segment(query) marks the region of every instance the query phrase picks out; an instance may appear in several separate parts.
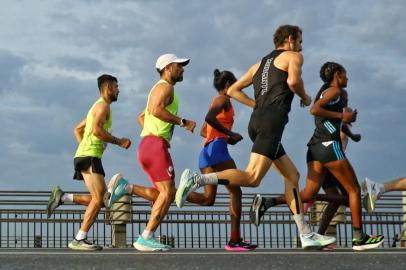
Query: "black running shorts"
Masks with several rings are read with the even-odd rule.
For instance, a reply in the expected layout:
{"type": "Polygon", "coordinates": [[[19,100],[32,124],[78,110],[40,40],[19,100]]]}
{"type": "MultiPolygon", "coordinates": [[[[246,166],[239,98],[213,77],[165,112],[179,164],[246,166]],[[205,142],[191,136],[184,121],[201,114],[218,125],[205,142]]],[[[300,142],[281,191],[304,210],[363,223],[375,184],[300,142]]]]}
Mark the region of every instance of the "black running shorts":
{"type": "Polygon", "coordinates": [[[269,105],[263,108],[256,108],[252,113],[248,128],[249,135],[254,144],[251,152],[265,156],[273,160],[279,159],[281,157],[286,154],[282,145],[281,141],[285,125],[288,123],[288,111],[284,108],[278,105],[269,105]]]}
{"type": "Polygon", "coordinates": [[[75,171],[74,174],[73,179],[78,180],[84,180],[83,176],[81,172],[87,170],[91,165],[93,173],[105,175],[101,160],[100,158],[87,156],[88,157],[78,157],[74,158],[74,167],[75,171]]]}
{"type": "Polygon", "coordinates": [[[345,155],[342,150],[341,142],[337,141],[330,141],[328,142],[323,142],[311,145],[308,146],[307,157],[307,163],[313,161],[318,161],[322,164],[324,164],[346,158],[345,155]]]}

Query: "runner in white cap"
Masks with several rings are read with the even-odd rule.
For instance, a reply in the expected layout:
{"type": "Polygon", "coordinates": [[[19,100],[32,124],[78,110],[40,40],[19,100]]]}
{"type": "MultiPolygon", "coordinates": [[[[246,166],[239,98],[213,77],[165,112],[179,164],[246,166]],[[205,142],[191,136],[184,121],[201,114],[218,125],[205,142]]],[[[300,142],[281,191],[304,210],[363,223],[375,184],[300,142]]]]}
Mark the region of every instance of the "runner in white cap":
{"type": "MultiPolygon", "coordinates": [[[[143,137],[138,150],[138,158],[142,167],[159,193],[152,208],[150,218],[146,228],[134,244],[135,248],[141,251],[169,251],[171,247],[155,241],[154,234],[159,225],[166,215],[171,204],[174,200],[176,191],[175,186],[175,173],[170,153],[169,152],[171,138],[176,124],[192,133],[195,127],[196,123],[177,116],[178,108],[179,104],[177,95],[174,90],[174,85],[178,82],[183,81],[183,67],[189,63],[189,59],[181,59],[173,54],[165,54],[158,58],[156,65],[156,69],[160,75],[160,79],[155,85],[150,92],[146,108],[138,117],[138,121],[143,129],[141,135],[143,137]]],[[[105,197],[106,206],[111,207],[117,199],[126,194],[139,194],[141,187],[132,185],[119,174],[110,181],[108,193],[105,197]]],[[[151,188],[144,188],[145,191],[151,188]]]]}

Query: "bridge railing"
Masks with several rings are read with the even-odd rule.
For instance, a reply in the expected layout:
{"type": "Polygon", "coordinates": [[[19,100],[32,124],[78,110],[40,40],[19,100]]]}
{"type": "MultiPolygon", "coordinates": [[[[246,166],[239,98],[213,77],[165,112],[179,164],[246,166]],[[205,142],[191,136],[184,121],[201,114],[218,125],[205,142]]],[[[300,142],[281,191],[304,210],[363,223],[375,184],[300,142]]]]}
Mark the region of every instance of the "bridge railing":
{"type": "MultiPolygon", "coordinates": [[[[50,191],[0,191],[0,248],[9,247],[29,248],[33,247],[54,248],[65,248],[68,244],[73,239],[80,227],[86,207],[70,203],[66,203],[58,208],[50,219],[46,219],[46,204],[50,195],[50,191]]],[[[174,203],[155,235],[158,239],[177,248],[222,248],[228,242],[230,234],[229,195],[221,193],[217,196],[215,205],[210,207],[204,207],[186,203],[183,209],[178,209],[174,203]]],[[[95,223],[89,232],[88,237],[99,245],[120,247],[130,245],[135,242],[144,229],[148,221],[150,213],[150,203],[143,199],[135,196],[127,196],[122,199],[110,210],[101,210],[95,223]]],[[[243,207],[241,222],[241,236],[247,240],[258,245],[263,248],[291,248],[300,247],[297,228],[292,216],[286,205],[272,208],[268,210],[261,221],[261,225],[256,227],[250,223],[248,211],[254,194],[244,194],[242,203],[243,207]]],[[[406,246],[405,224],[406,206],[405,195],[385,195],[378,201],[376,210],[374,214],[363,213],[363,225],[366,232],[373,234],[383,234],[386,238],[383,247],[400,246],[406,246]]],[[[337,236],[337,241],[336,245],[340,247],[352,247],[352,238],[351,215],[349,208],[341,207],[330,226],[326,234],[337,236]]],[[[323,203],[319,203],[312,207],[308,217],[313,230],[317,231],[320,218],[323,211],[323,203]]],[[[278,196],[281,194],[264,194],[264,196],[278,196]]],[[[82,192],[67,192],[75,194],[86,194],[82,192]]]]}

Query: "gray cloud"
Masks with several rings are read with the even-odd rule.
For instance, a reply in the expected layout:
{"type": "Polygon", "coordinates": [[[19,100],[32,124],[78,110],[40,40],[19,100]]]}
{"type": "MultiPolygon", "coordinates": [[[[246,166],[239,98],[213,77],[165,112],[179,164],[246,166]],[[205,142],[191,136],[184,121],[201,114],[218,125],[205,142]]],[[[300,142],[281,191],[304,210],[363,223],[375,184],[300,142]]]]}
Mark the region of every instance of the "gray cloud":
{"type": "Polygon", "coordinates": [[[79,71],[90,72],[97,72],[103,69],[101,62],[96,59],[90,57],[68,56],[61,56],[63,57],[58,57],[56,60],[56,64],[59,68],[69,70],[79,71]]]}
{"type": "Polygon", "coordinates": [[[22,69],[27,62],[25,58],[19,56],[14,53],[7,50],[0,50],[0,61],[1,65],[0,70],[0,81],[2,82],[0,88],[0,94],[8,90],[8,91],[15,87],[19,86],[22,80],[20,73],[22,69]]]}
{"type": "MultiPolygon", "coordinates": [[[[82,183],[71,181],[73,168],[72,161],[77,146],[72,130],[84,117],[98,95],[96,79],[101,73],[110,73],[119,79],[120,95],[117,103],[112,104],[114,133],[120,137],[129,137],[134,145],[127,151],[111,145],[107,148],[103,161],[108,178],[118,171],[137,184],[150,185],[149,180],[138,164],[137,153],[141,130],[135,118],[144,109],[149,91],[159,77],[155,69],[155,61],[163,53],[174,53],[181,57],[190,57],[192,62],[185,68],[185,80],[174,87],[180,98],[179,116],[197,121],[198,125],[193,135],[176,126],[171,152],[178,177],[185,167],[197,168],[197,160],[203,141],[198,134],[209,105],[216,93],[212,86],[212,73],[215,68],[230,70],[241,77],[250,67],[273,49],[272,35],[278,26],[287,23],[299,25],[303,30],[303,53],[305,60],[303,75],[307,92],[314,97],[322,83],[318,75],[321,65],[327,61],[339,62],[347,68],[349,81],[350,106],[359,110],[359,118],[353,129],[363,135],[361,143],[349,143],[348,156],[360,178],[368,176],[386,180],[403,175],[402,148],[404,129],[403,109],[405,54],[403,30],[406,24],[399,20],[406,5],[402,2],[363,1],[355,3],[351,1],[328,2],[266,1],[253,3],[248,1],[219,1],[215,2],[191,1],[184,3],[177,1],[44,1],[40,9],[30,1],[15,2],[10,0],[8,5],[19,14],[20,21],[1,10],[0,21],[5,27],[0,28],[0,36],[4,37],[0,46],[0,113],[5,116],[0,136],[9,140],[0,141],[0,179],[16,179],[12,182],[1,182],[3,189],[21,188],[28,180],[35,184],[35,189],[51,189],[53,185],[60,184],[67,189],[84,189],[82,183]]],[[[308,108],[302,109],[296,96],[282,143],[303,176],[299,185],[303,186],[307,169],[305,161],[306,145],[313,132],[313,120],[308,108]]],[[[235,130],[243,134],[244,140],[230,149],[238,167],[244,169],[247,165],[252,144],[246,132],[251,110],[233,100],[236,113],[235,130]]],[[[283,183],[272,169],[263,181],[260,189],[270,192],[283,192],[283,183]]],[[[253,96],[252,86],[246,89],[248,95],[253,96]]]]}

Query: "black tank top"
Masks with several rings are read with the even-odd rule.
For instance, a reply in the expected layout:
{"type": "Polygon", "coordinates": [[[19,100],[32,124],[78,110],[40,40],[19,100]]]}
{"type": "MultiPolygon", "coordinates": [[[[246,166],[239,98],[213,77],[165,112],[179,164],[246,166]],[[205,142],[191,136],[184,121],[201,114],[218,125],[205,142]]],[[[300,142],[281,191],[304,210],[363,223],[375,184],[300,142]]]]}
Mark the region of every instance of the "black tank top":
{"type": "MultiPolygon", "coordinates": [[[[308,145],[312,145],[323,142],[333,141],[337,141],[341,143],[340,133],[341,131],[342,120],[335,118],[324,118],[315,116],[315,123],[316,127],[314,133],[314,134],[308,144],[308,145]]],[[[338,99],[329,103],[325,108],[325,110],[336,112],[343,113],[343,106],[339,96],[338,99]]],[[[320,90],[319,93],[321,92],[320,99],[326,90],[330,89],[329,87],[328,89],[320,90]]]]}
{"type": "Polygon", "coordinates": [[[274,50],[268,55],[263,58],[261,62],[260,66],[258,70],[255,74],[253,78],[253,85],[255,93],[255,100],[256,104],[254,109],[259,107],[260,108],[265,107],[271,104],[282,106],[289,112],[291,109],[291,104],[294,97],[294,94],[289,87],[287,83],[288,72],[279,69],[274,66],[274,60],[282,53],[286,50],[274,50]]]}

